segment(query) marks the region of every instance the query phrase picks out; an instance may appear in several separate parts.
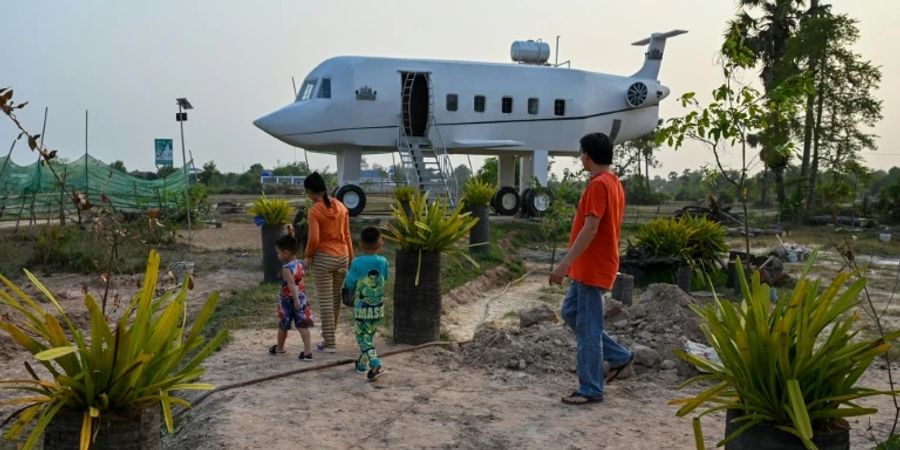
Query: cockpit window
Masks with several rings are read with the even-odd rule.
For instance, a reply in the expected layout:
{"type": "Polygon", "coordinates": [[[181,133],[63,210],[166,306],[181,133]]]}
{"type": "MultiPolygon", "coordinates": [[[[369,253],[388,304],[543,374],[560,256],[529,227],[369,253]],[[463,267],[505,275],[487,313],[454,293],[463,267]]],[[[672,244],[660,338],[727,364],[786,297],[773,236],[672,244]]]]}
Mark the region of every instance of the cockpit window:
{"type": "Polygon", "coordinates": [[[330,78],[323,78],[320,83],[317,97],[323,99],[331,99],[331,82],[330,78]]]}
{"type": "Polygon", "coordinates": [[[307,79],[302,85],[297,95],[297,101],[302,101],[311,99],[316,85],[317,80],[313,79],[307,79]]]}

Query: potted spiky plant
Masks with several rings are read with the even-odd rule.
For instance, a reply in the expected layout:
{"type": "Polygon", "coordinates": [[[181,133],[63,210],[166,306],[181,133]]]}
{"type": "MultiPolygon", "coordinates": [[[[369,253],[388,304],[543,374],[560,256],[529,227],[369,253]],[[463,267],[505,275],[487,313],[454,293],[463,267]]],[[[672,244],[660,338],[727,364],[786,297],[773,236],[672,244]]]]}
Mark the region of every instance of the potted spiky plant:
{"type": "Polygon", "coordinates": [[[845,418],[876,413],[877,409],[858,406],[854,402],[860,398],[891,393],[856,386],[858,381],[877,356],[885,353],[900,335],[900,330],[875,339],[863,339],[853,327],[858,315],[852,312],[867,281],[862,277],[851,283],[852,273],[842,272],[823,290],[821,282],[808,279],[809,262],[793,292],[780,297],[773,308],[770,299],[769,287],[760,283],[758,271],[749,283],[738,261],[738,275],[743,295],[741,304],[716,299],[712,304],[692,307],[702,320],[701,328],[722,362],[716,362],[684,352],[677,355],[704,373],[686,382],[683,386],[704,382],[710,384],[698,394],[669,402],[680,407],[676,415],[684,416],[704,408],[694,420],[694,430],[699,446],[703,441],[699,417],[719,411],[727,411],[725,438],[716,444],[727,449],[849,449],[849,425],[845,418]]]}
{"type": "Polygon", "coordinates": [[[427,202],[427,194],[416,194],[411,201],[413,216],[409,216],[397,205],[392,206],[392,218],[383,234],[385,238],[399,244],[395,261],[394,308],[394,342],[414,345],[437,340],[440,335],[441,295],[441,254],[460,255],[477,267],[477,263],[465,252],[465,247],[457,245],[458,241],[466,236],[477,220],[458,208],[451,211],[443,201],[427,202]]]}
{"type": "Polygon", "coordinates": [[[265,282],[275,282],[279,281],[280,264],[275,247],[276,240],[285,234],[285,225],[290,223],[296,212],[295,208],[289,204],[287,200],[278,198],[269,198],[263,194],[256,199],[249,209],[249,214],[254,217],[256,224],[261,227],[262,245],[262,260],[265,282]]]}
{"type": "Polygon", "coordinates": [[[478,220],[477,224],[471,229],[469,237],[470,252],[477,253],[484,253],[488,251],[490,227],[488,212],[488,208],[491,200],[496,190],[496,186],[492,184],[473,177],[468,180],[464,186],[462,199],[463,205],[471,211],[472,216],[478,220]]]}
{"type": "Polygon", "coordinates": [[[190,407],[187,401],[173,395],[177,391],[213,389],[212,385],[195,383],[205,371],[200,365],[225,339],[226,331],[222,330],[208,342],[202,332],[218,301],[218,295],[213,293],[188,329],[186,305],[188,282],[178,291],[157,296],[159,255],[151,250],[142,287],[112,327],[90,294],[86,294],[84,302],[89,314],[89,330],[78,328],[57,300],[39,280],[26,270],[26,276],[51,305],[58,315],[46,312],[44,306],[1,274],[0,304],[12,309],[9,315],[0,317],[0,328],[47,370],[49,377],[39,375],[27,361],[25,365],[32,378],[0,381],[0,388],[22,392],[23,396],[0,402],[21,407],[4,424],[12,422],[5,438],[17,439],[31,426],[30,434],[22,447],[32,449],[43,434],[44,448],[61,449],[158,449],[160,445],[160,414],[169,432],[174,432],[172,406],[190,407]]]}
{"type": "Polygon", "coordinates": [[[407,185],[397,186],[393,193],[395,201],[400,204],[401,208],[408,217],[412,217],[413,211],[411,205],[413,199],[417,192],[417,190],[411,186],[407,185]]]}

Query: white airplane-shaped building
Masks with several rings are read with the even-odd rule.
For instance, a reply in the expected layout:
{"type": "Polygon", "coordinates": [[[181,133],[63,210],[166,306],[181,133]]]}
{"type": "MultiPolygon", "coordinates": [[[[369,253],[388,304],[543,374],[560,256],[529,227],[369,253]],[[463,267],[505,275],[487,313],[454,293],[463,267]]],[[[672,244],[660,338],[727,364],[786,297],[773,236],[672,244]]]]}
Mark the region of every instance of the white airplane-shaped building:
{"type": "Polygon", "coordinates": [[[365,193],[358,186],[362,154],[398,152],[409,184],[424,190],[447,191],[453,201],[456,190],[451,175],[453,168],[448,154],[498,155],[499,169],[498,190],[493,207],[501,214],[514,215],[522,205],[529,214],[539,214],[549,206],[549,197],[539,190],[529,189],[533,179],[546,186],[549,156],[578,156],[580,137],[589,132],[603,132],[619,143],[649,134],[659,123],[658,105],[670,92],[657,80],[666,39],[686,32],[677,30],[666,33],[657,33],[632,45],[648,45],[643,66],[632,76],[610,75],[548,65],[549,46],[541,42],[516,42],[512,48],[513,63],[495,63],[346,56],[328,59],[315,68],[303,82],[294,102],[253,122],[257,127],[284,142],[310,151],[336,154],[339,186],[335,193],[355,216],[365,208],[365,193]],[[520,175],[516,189],[515,168],[518,157],[520,175]]]}

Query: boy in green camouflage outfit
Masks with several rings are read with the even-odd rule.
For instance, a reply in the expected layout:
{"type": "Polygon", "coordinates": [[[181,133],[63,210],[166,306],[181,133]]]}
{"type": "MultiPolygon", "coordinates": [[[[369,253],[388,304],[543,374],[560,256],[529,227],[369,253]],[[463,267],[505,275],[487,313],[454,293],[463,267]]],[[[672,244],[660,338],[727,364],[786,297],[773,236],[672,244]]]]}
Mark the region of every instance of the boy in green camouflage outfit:
{"type": "Polygon", "coordinates": [[[384,316],[383,298],[384,292],[384,285],[388,278],[388,263],[385,257],[378,254],[383,244],[380,231],[374,227],[366,227],[361,234],[361,247],[363,254],[355,257],[349,267],[344,286],[350,295],[354,309],[354,331],[361,353],[356,363],[356,370],[362,374],[368,370],[367,379],[371,381],[385,373],[374,346],[374,336],[380,323],[384,316]]]}

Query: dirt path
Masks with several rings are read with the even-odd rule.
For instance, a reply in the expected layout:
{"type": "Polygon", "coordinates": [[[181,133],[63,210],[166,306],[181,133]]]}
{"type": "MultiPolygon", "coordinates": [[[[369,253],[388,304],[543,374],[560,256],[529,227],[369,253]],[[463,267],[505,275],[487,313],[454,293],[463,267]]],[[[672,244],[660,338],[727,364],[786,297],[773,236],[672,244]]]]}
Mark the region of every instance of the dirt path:
{"type": "MultiPolygon", "coordinates": [[[[687,394],[674,389],[679,380],[675,372],[645,372],[607,386],[605,402],[585,408],[567,407],[558,400],[577,383],[574,373],[530,373],[522,370],[472,368],[462,354],[435,348],[385,358],[389,373],[375,383],[369,383],[349,365],[253,385],[213,395],[181,418],[178,433],[164,439],[165,448],[178,449],[263,448],[267,449],[312,448],[445,448],[486,449],[529,448],[694,449],[693,435],[689,419],[677,417],[667,401],[687,394]]],[[[537,270],[507,288],[506,282],[490,281],[503,274],[493,273],[446,297],[443,325],[455,340],[469,340],[480,323],[487,321],[518,322],[508,313],[539,305],[547,274],[537,270]]],[[[264,351],[274,338],[274,330],[242,330],[233,332],[231,344],[208,360],[208,381],[223,384],[306,367],[295,358],[300,342],[297,335],[290,335],[288,355],[272,357],[264,351]]],[[[894,414],[889,398],[876,398],[861,402],[882,409],[876,416],[851,422],[853,448],[872,448],[871,436],[885,437],[894,414]]],[[[315,365],[356,356],[356,345],[346,324],[338,332],[339,353],[332,355],[317,354],[315,365]]],[[[723,415],[714,415],[703,420],[706,443],[710,448],[724,435],[723,415]]],[[[878,389],[887,389],[886,372],[874,366],[862,384],[878,389]]],[[[401,348],[378,342],[379,352],[401,348]]]]}
{"type": "Polygon", "coordinates": [[[543,303],[540,299],[540,289],[547,284],[547,273],[540,271],[535,265],[526,265],[526,276],[498,286],[497,283],[483,283],[494,286],[486,291],[482,290],[480,295],[475,296],[467,303],[457,304],[445,312],[442,318],[443,326],[453,340],[461,342],[471,340],[477,328],[486,322],[493,321],[509,321],[513,323],[518,323],[518,318],[510,313],[535,307],[543,303]]]}

